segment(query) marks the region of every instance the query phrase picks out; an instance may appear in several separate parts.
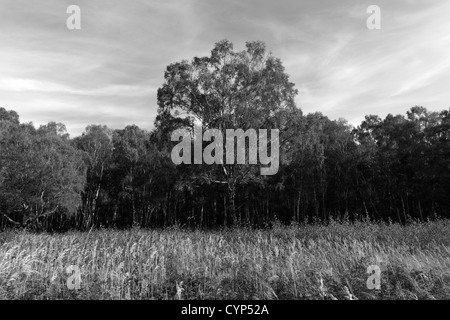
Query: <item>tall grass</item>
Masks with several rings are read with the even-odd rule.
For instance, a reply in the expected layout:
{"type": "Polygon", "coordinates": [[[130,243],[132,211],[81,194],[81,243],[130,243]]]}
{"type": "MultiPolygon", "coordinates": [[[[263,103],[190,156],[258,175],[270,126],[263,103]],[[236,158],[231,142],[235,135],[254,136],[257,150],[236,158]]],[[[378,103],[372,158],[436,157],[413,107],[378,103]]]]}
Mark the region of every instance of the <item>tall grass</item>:
{"type": "Polygon", "coordinates": [[[163,230],[145,230],[135,229],[127,231],[101,230],[88,233],[71,232],[64,234],[34,234],[23,232],[0,232],[0,299],[339,299],[450,299],[450,221],[441,220],[427,223],[412,223],[406,226],[391,224],[359,223],[341,223],[333,222],[328,225],[309,225],[275,226],[269,230],[233,229],[218,231],[191,231],[174,228],[163,230]],[[381,290],[368,290],[366,283],[369,276],[366,271],[371,264],[381,267],[381,290]],[[72,264],[81,269],[81,289],[68,290],[66,268],[72,264]]]}

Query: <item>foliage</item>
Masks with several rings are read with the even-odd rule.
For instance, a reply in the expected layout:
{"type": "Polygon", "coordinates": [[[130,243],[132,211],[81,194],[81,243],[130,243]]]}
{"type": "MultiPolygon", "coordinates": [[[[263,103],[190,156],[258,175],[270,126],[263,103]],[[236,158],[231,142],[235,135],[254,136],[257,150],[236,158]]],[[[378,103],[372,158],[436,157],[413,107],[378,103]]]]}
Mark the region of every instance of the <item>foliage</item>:
{"type": "MultiPolygon", "coordinates": [[[[35,227],[39,227],[44,223],[52,221],[55,216],[75,214],[81,202],[81,193],[85,185],[85,168],[81,156],[81,152],[71,146],[68,136],[64,134],[64,125],[51,123],[36,130],[32,125],[19,123],[6,118],[0,121],[0,171],[0,212],[5,220],[16,225],[35,227]]],[[[5,113],[3,108],[0,113],[5,113]]]]}
{"type": "Polygon", "coordinates": [[[368,218],[378,221],[396,221],[405,223],[412,219],[426,220],[450,216],[450,109],[432,113],[422,106],[414,106],[404,115],[388,115],[383,119],[375,115],[368,115],[358,127],[354,128],[343,119],[333,120],[318,112],[304,115],[293,101],[297,93],[280,60],[272,56],[261,42],[248,42],[244,51],[234,51],[231,43],[225,40],[215,45],[209,56],[171,64],[167,68],[162,86],[158,91],[158,110],[154,129],[150,132],[133,125],[113,130],[103,125],[89,125],[81,136],[70,139],[63,124],[53,122],[37,129],[30,123],[20,123],[18,113],[0,108],[0,229],[16,226],[47,230],[88,229],[104,226],[126,228],[136,225],[151,227],[179,225],[186,227],[214,228],[233,225],[263,227],[277,220],[287,224],[293,221],[299,223],[348,218],[352,221],[368,218]],[[258,165],[174,165],[169,155],[175,143],[170,141],[171,131],[181,128],[195,127],[223,129],[276,128],[280,130],[280,169],[275,176],[260,176],[258,165]]]}

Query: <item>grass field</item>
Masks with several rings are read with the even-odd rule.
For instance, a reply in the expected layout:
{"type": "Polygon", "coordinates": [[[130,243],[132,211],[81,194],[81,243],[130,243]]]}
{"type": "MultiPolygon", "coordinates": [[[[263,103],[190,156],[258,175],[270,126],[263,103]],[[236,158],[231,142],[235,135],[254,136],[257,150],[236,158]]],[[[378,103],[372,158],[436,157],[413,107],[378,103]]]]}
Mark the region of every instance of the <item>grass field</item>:
{"type": "Polygon", "coordinates": [[[332,223],[328,226],[316,225],[276,226],[269,230],[233,229],[218,231],[191,231],[174,228],[163,230],[145,230],[135,229],[127,231],[102,230],[83,233],[73,232],[62,234],[34,234],[22,232],[0,232],[0,299],[339,299],[450,299],[450,221],[440,220],[426,223],[412,223],[408,225],[361,223],[332,223]],[[367,286],[369,265],[378,265],[381,270],[381,290],[370,290],[367,286]],[[66,268],[71,265],[78,266],[81,272],[81,285],[79,290],[68,288],[66,268]]]}

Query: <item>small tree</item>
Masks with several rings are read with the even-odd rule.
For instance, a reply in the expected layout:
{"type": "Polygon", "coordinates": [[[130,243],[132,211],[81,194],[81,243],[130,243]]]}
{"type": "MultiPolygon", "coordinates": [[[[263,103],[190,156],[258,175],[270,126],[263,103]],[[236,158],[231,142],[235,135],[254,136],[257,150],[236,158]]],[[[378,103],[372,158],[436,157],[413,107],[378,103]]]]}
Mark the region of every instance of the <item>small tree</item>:
{"type": "Polygon", "coordinates": [[[21,226],[43,227],[44,223],[54,214],[74,214],[81,202],[81,195],[85,182],[85,168],[80,151],[72,147],[65,132],[63,125],[52,123],[37,130],[30,124],[20,124],[16,121],[2,120],[0,124],[0,147],[2,151],[0,155],[0,194],[1,212],[8,221],[21,226]]]}

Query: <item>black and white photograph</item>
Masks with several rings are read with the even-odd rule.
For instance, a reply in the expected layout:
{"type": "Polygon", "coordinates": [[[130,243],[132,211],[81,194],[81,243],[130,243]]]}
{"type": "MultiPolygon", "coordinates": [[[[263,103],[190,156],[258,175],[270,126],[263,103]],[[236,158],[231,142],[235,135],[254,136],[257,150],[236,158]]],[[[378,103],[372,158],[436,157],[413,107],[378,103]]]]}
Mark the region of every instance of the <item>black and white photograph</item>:
{"type": "Polygon", "coordinates": [[[0,300],[140,300],[170,316],[183,318],[281,318],[282,308],[301,308],[306,301],[340,300],[356,306],[363,300],[450,300],[450,2],[439,0],[277,0],[0,0],[0,300]]]}

